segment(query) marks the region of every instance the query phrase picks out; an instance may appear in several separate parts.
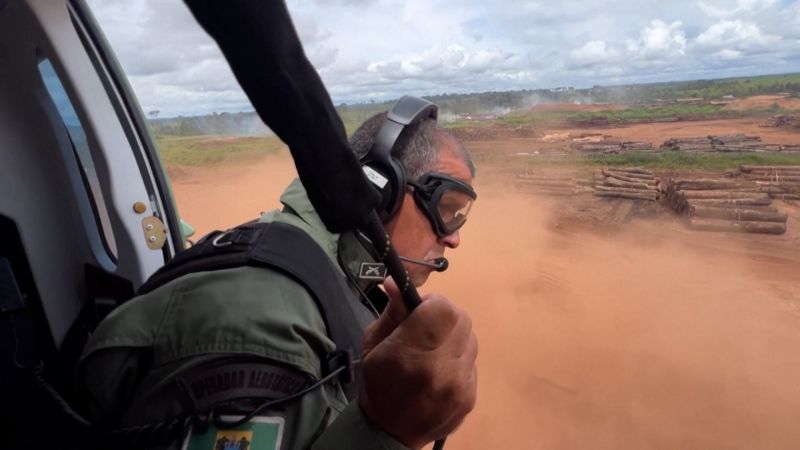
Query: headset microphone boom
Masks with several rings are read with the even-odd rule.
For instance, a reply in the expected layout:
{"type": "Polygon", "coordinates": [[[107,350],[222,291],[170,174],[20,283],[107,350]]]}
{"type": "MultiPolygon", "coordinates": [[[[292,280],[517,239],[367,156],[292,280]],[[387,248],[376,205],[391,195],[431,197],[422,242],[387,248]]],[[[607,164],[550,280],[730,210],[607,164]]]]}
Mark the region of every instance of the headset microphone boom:
{"type": "Polygon", "coordinates": [[[399,256],[400,259],[407,262],[424,266],[432,268],[438,272],[442,272],[448,269],[449,265],[449,261],[444,257],[435,258],[431,261],[429,261],[414,259],[402,256],[399,256]]]}

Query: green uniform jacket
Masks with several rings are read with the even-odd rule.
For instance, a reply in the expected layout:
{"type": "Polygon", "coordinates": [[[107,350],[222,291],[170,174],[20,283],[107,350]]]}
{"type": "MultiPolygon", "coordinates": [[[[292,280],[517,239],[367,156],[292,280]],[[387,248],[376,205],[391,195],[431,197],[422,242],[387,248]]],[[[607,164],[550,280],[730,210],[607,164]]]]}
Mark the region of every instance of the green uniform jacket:
{"type": "MultiPolygon", "coordinates": [[[[82,386],[90,400],[95,420],[109,424],[128,426],[169,419],[187,410],[174,378],[200,365],[236,356],[264,358],[319,380],[321,374],[321,359],[334,350],[335,345],[326,335],[323,319],[311,296],[303,286],[281,273],[257,267],[240,267],[231,269],[189,274],[124,304],[109,315],[99,326],[84,350],[79,368],[82,386]]],[[[349,405],[338,381],[333,381],[284,407],[262,415],[283,417],[284,425],[281,449],[399,449],[406,448],[368,422],[355,401],[349,405]]],[[[280,197],[285,209],[264,214],[261,220],[285,222],[305,230],[351,279],[350,286],[357,292],[369,286],[355,278],[360,262],[374,260],[353,233],[338,235],[329,233],[310,203],[300,182],[296,179],[280,197]]],[[[244,399],[239,406],[245,413],[259,402],[244,399]]],[[[375,316],[365,305],[358,305],[365,313],[375,316]]]]}

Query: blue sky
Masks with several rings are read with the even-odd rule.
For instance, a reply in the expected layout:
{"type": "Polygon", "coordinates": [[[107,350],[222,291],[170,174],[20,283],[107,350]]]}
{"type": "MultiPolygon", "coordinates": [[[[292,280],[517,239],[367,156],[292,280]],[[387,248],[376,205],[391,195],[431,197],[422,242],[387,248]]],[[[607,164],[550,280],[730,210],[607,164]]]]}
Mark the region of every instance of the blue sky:
{"type": "MultiPolygon", "coordinates": [[[[617,0],[613,1],[451,0],[288,0],[288,5],[310,61],[315,65],[336,103],[392,99],[406,93],[416,95],[617,84],[800,72],[800,0],[713,0],[691,1],[617,0]]],[[[162,117],[252,109],[232,76],[216,46],[196,24],[182,2],[171,0],[88,0],[125,69],[145,111],[159,110],[162,117]]]]}

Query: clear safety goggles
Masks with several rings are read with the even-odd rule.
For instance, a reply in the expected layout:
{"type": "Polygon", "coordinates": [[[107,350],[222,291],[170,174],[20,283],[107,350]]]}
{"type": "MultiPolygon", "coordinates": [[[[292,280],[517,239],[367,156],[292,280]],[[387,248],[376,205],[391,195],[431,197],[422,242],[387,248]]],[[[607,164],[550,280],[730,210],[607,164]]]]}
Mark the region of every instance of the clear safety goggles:
{"type": "Polygon", "coordinates": [[[466,221],[469,212],[477,196],[471,186],[457,179],[441,173],[429,173],[422,175],[417,182],[406,182],[413,187],[412,192],[416,203],[429,219],[436,234],[440,237],[448,236],[462,227],[466,221]]]}

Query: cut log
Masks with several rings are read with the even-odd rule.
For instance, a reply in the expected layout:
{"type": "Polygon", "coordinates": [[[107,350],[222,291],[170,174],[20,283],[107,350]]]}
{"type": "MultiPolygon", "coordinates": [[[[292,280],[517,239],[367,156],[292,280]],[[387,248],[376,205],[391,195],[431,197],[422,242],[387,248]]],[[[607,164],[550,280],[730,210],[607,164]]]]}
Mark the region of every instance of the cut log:
{"type": "Polygon", "coordinates": [[[646,189],[641,189],[627,188],[612,186],[597,185],[593,187],[596,191],[615,192],[627,192],[636,193],[653,194],[657,194],[657,191],[649,189],[645,190],[646,189]]]}
{"type": "Polygon", "coordinates": [[[633,173],[647,175],[652,177],[653,173],[644,169],[640,167],[614,167],[612,168],[608,168],[610,169],[619,172],[633,173]]]}
{"type": "Polygon", "coordinates": [[[755,184],[762,187],[778,187],[791,189],[795,189],[800,188],[800,182],[788,181],[781,181],[777,182],[773,181],[756,181],[755,184]]]}
{"type": "Polygon", "coordinates": [[[770,205],[772,200],[766,195],[760,198],[744,199],[692,199],[689,203],[706,206],[727,207],[747,206],[751,207],[758,206],[766,206],[770,205]]]}
{"type": "Polygon", "coordinates": [[[618,179],[612,178],[606,178],[603,182],[604,185],[609,186],[622,187],[626,188],[641,189],[647,189],[655,191],[657,190],[656,186],[644,183],[639,183],[623,181],[618,179]]]}
{"type": "Polygon", "coordinates": [[[617,174],[623,175],[632,178],[636,178],[640,179],[651,180],[656,179],[653,173],[641,171],[642,172],[633,171],[629,171],[623,170],[619,168],[614,167],[612,168],[606,168],[603,170],[617,174]]]}
{"type": "Polygon", "coordinates": [[[784,182],[795,183],[800,183],[800,175],[756,175],[749,173],[747,174],[742,174],[742,178],[753,181],[764,181],[780,183],[784,182]]]}
{"type": "Polygon", "coordinates": [[[752,171],[754,172],[741,173],[741,177],[748,179],[759,177],[768,177],[772,178],[777,177],[782,179],[784,177],[800,177],[800,172],[796,171],[781,171],[777,172],[765,171],[752,171]]]}
{"type": "Polygon", "coordinates": [[[616,172],[612,170],[604,169],[603,168],[602,172],[604,176],[615,178],[623,181],[635,183],[642,183],[656,185],[657,183],[654,177],[650,177],[644,178],[641,176],[637,177],[629,176],[628,174],[616,172]]]}
{"type": "Polygon", "coordinates": [[[757,135],[735,134],[727,134],[729,135],[708,136],[711,141],[715,143],[724,144],[731,144],[761,142],[761,137],[757,135]]]}
{"type": "Polygon", "coordinates": [[[800,194],[777,194],[770,193],[769,196],[774,199],[787,200],[800,200],[800,194]]]}
{"type": "Polygon", "coordinates": [[[630,199],[634,199],[655,201],[657,198],[655,193],[652,194],[648,193],[617,192],[596,191],[594,195],[601,197],[621,198],[630,199]]]}
{"type": "Polygon", "coordinates": [[[765,185],[760,187],[760,192],[772,194],[800,194],[800,186],[795,186],[782,184],[780,185],[765,185]]]}
{"type": "Polygon", "coordinates": [[[790,170],[796,171],[800,171],[800,166],[776,166],[754,165],[741,165],[740,168],[741,172],[747,172],[763,170],[775,171],[790,170]]]}
{"type": "Polygon", "coordinates": [[[681,191],[682,195],[687,199],[745,199],[760,198],[764,195],[757,192],[748,192],[726,191],[719,190],[721,191],[681,191]]]}
{"type": "Polygon", "coordinates": [[[786,222],[789,216],[785,213],[747,209],[720,208],[696,205],[689,204],[689,215],[692,217],[703,217],[744,221],[775,222],[786,222]]]}
{"type": "Polygon", "coordinates": [[[757,186],[753,183],[745,181],[738,181],[718,179],[697,179],[695,180],[681,180],[675,181],[676,188],[680,190],[719,190],[742,189],[752,188],[754,191],[757,190],[757,186]]]}
{"type": "Polygon", "coordinates": [[[717,219],[699,218],[696,217],[689,220],[689,224],[691,228],[697,230],[714,231],[744,232],[749,233],[780,234],[786,233],[786,223],[769,222],[735,221],[717,219]]]}
{"type": "Polygon", "coordinates": [[[699,201],[687,201],[687,208],[691,210],[693,207],[725,209],[730,210],[740,210],[755,211],[767,213],[778,213],[780,212],[777,207],[766,205],[743,205],[739,204],[735,205],[728,204],[724,205],[701,203],[696,203],[699,201]]]}

